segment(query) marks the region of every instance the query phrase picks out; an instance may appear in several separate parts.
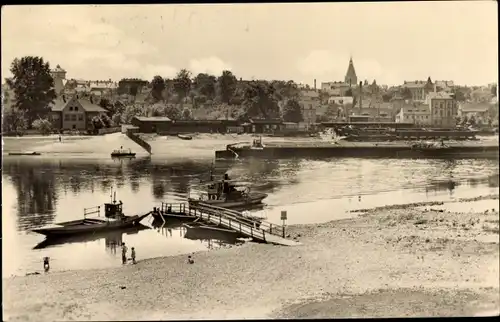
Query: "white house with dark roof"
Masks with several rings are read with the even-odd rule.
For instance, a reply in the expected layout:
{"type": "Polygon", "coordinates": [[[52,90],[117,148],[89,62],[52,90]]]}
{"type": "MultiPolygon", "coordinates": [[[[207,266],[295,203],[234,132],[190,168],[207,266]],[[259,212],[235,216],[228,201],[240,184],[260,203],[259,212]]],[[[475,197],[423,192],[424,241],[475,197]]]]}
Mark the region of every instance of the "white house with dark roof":
{"type": "Polygon", "coordinates": [[[103,108],[85,99],[78,99],[76,95],[70,98],[67,98],[63,95],[62,97],[55,99],[51,107],[50,118],[55,129],[66,130],[72,129],[77,130],[85,130],[92,129],[92,118],[106,113],[107,111],[103,108]]]}

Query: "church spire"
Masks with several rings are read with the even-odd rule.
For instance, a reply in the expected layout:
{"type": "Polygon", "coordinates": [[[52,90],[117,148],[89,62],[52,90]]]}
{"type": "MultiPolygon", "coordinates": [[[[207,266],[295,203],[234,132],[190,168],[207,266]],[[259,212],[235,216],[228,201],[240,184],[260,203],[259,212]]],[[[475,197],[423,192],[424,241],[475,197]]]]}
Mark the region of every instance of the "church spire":
{"type": "Polygon", "coordinates": [[[355,85],[354,86],[357,84],[357,77],[354,66],[352,58],[352,56],[351,55],[349,62],[348,70],[347,71],[345,77],[345,83],[350,85],[349,86],[355,85]]]}

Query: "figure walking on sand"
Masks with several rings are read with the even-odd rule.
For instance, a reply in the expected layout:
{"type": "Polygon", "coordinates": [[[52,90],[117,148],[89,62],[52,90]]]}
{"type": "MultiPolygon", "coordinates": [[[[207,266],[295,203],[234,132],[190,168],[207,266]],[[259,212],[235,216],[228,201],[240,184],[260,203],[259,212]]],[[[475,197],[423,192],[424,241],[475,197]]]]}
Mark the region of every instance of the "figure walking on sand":
{"type": "Polygon", "coordinates": [[[123,244],[122,242],[122,264],[126,264],[127,260],[127,247],[124,242],[123,244]]]}
{"type": "Polygon", "coordinates": [[[133,247],[131,247],[131,255],[132,263],[135,264],[136,264],[136,255],[135,248],[133,247]]]}

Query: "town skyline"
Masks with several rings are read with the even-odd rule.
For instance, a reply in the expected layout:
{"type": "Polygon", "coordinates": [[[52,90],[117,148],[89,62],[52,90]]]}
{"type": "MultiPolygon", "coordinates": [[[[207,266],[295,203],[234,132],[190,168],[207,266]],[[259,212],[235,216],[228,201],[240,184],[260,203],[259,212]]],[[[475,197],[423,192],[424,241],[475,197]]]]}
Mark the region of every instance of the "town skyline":
{"type": "Polygon", "coordinates": [[[359,81],[376,80],[378,84],[399,85],[405,81],[426,80],[429,76],[434,80],[452,80],[459,85],[485,85],[498,80],[498,39],[496,10],[492,10],[495,2],[450,2],[418,3],[355,3],[187,5],[110,6],[7,6],[2,9],[2,78],[10,77],[10,65],[13,59],[28,55],[42,56],[53,68],[60,64],[68,73],[66,78],[118,81],[123,78],[140,78],[150,81],[156,74],[168,79],[185,67],[195,75],[204,72],[217,75],[224,70],[230,70],[240,79],[282,79],[312,85],[315,78],[318,83],[343,80],[352,56],[359,81]],[[364,23],[347,23],[349,17],[364,23]],[[371,14],[377,9],[376,18],[371,14]],[[8,28],[15,23],[16,28],[8,28]]]}

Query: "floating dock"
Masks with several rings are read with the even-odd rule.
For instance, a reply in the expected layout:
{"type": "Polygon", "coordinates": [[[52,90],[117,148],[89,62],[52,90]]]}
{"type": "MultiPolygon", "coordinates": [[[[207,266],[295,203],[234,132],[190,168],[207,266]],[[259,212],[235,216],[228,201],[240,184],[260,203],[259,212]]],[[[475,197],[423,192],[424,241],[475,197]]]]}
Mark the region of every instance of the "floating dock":
{"type": "Polygon", "coordinates": [[[219,207],[200,202],[195,205],[190,206],[186,203],[162,203],[161,208],[155,210],[152,214],[156,220],[169,220],[172,213],[176,216],[180,216],[184,219],[196,220],[222,228],[237,232],[241,237],[250,238],[255,241],[260,242],[288,246],[300,245],[300,243],[284,238],[285,232],[285,227],[261,220],[255,220],[245,216],[240,212],[219,207]]]}
{"type": "Polygon", "coordinates": [[[220,150],[215,152],[216,159],[229,159],[250,157],[265,158],[288,158],[303,157],[307,158],[322,157],[346,157],[369,158],[412,158],[423,159],[432,158],[455,159],[466,159],[470,158],[485,159],[498,159],[499,155],[499,148],[498,143],[466,142],[460,143],[448,143],[443,147],[428,149],[415,149],[411,145],[404,142],[354,142],[340,141],[336,142],[330,141],[317,141],[313,142],[272,142],[266,143],[261,147],[252,147],[249,142],[245,147],[240,144],[234,145],[228,145],[225,150],[220,150]]]}

